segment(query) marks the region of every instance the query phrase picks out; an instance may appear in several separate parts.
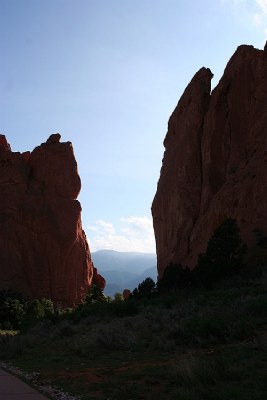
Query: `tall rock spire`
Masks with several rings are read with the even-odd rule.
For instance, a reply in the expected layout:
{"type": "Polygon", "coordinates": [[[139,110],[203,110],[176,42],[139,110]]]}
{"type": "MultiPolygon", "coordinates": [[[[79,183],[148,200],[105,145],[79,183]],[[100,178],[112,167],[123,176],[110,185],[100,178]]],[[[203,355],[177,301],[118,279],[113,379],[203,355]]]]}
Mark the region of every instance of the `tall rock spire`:
{"type": "Polygon", "coordinates": [[[46,142],[37,147],[30,153],[13,153],[4,136],[0,135],[0,283],[1,288],[10,288],[22,292],[31,298],[48,298],[63,306],[73,306],[81,302],[83,297],[92,283],[94,271],[89,248],[81,223],[81,206],[77,199],[81,186],[71,142],[60,143],[60,134],[51,135],[46,142]]]}
{"type": "Polygon", "coordinates": [[[169,121],[168,130],[164,143],[166,148],[156,194],[152,206],[152,210],[158,258],[158,271],[160,277],[169,263],[179,263],[193,267],[196,263],[199,254],[205,251],[209,237],[221,221],[228,217],[237,219],[243,238],[249,246],[253,246],[255,241],[253,230],[258,228],[267,236],[267,211],[266,207],[267,195],[267,60],[264,52],[251,46],[242,45],[236,51],[230,60],[219,83],[210,95],[209,91],[211,75],[210,70],[203,68],[198,72],[187,87],[169,121]]]}

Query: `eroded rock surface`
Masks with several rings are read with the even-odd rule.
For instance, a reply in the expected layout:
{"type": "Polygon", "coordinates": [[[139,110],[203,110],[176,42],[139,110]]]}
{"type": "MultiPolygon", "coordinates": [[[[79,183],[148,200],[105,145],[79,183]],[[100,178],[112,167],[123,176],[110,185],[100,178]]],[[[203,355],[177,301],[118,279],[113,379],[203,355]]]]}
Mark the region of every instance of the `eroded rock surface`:
{"type": "Polygon", "coordinates": [[[79,303],[92,283],[94,271],[89,248],[81,222],[81,206],[77,199],[81,186],[71,142],[60,143],[60,134],[50,135],[46,142],[37,147],[31,152],[22,153],[12,151],[4,135],[0,135],[0,287],[8,287],[25,293],[31,298],[49,298],[63,306],[73,306],[79,303]]]}
{"type": "Polygon", "coordinates": [[[267,235],[267,66],[267,48],[263,51],[250,46],[242,45],[236,51],[230,60],[218,85],[210,95],[210,83],[212,75],[209,69],[202,68],[193,78],[181,98],[169,121],[168,130],[164,143],[165,149],[161,173],[156,194],[152,206],[152,211],[157,250],[159,277],[167,266],[171,262],[193,267],[196,263],[199,254],[205,251],[208,240],[216,227],[227,217],[235,218],[238,222],[243,240],[251,247],[255,244],[254,229],[259,229],[263,235],[267,235]]]}

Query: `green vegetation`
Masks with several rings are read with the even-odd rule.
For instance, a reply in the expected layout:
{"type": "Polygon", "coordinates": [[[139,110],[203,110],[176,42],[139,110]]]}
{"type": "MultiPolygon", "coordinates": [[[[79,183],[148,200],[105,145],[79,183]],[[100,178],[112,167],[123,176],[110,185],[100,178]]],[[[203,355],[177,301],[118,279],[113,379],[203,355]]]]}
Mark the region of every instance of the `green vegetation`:
{"type": "Polygon", "coordinates": [[[243,277],[251,273],[249,269],[245,267],[243,260],[247,249],[245,245],[243,244],[239,234],[239,229],[234,219],[226,219],[215,231],[208,243],[206,253],[200,254],[196,267],[192,270],[179,265],[172,264],[168,265],[164,272],[162,279],[158,283],[158,288],[159,292],[171,290],[179,290],[182,288],[196,288],[200,287],[211,288],[217,285],[222,281],[234,277],[243,277]]]}
{"type": "Polygon", "coordinates": [[[51,318],[55,313],[54,306],[51,300],[45,299],[36,299],[32,301],[28,301],[22,294],[19,294],[10,290],[0,290],[0,329],[5,330],[20,330],[18,329],[26,330],[30,326],[35,324],[39,321],[47,318],[51,318]]]}
{"type": "Polygon", "coordinates": [[[242,242],[239,233],[238,225],[234,219],[226,219],[217,229],[209,240],[206,253],[199,256],[198,262],[196,267],[193,271],[195,284],[201,284],[210,287],[212,286],[222,279],[228,278],[234,275],[242,275],[244,268],[243,259],[246,251],[246,247],[242,242]]]}
{"type": "Polygon", "coordinates": [[[133,297],[136,299],[147,299],[152,297],[156,292],[156,285],[152,278],[147,277],[143,282],[141,282],[138,286],[138,287],[133,290],[133,297]]]}
{"type": "Polygon", "coordinates": [[[20,328],[23,318],[25,314],[26,305],[26,301],[24,297],[20,294],[13,292],[10,290],[6,290],[2,289],[4,290],[0,290],[0,329],[5,330],[15,330],[20,328]]]}
{"type": "Polygon", "coordinates": [[[27,332],[12,337],[8,335],[0,335],[0,349],[1,359],[8,361],[28,371],[40,372],[40,378],[46,380],[74,394],[83,395],[82,399],[110,399],[114,400],[131,399],[223,399],[246,400],[263,399],[267,390],[266,376],[267,372],[267,314],[267,290],[266,275],[263,271],[261,278],[240,281],[239,288],[227,287],[223,284],[215,289],[198,288],[193,290],[182,289],[179,293],[172,292],[144,300],[117,301],[117,303],[129,307],[136,305],[135,314],[115,316],[115,303],[92,304],[87,315],[77,317],[78,310],[64,313],[56,320],[46,319],[29,328],[27,332]]]}
{"type": "Polygon", "coordinates": [[[256,275],[253,270],[243,266],[244,249],[235,222],[227,220],[214,234],[209,243],[206,254],[200,257],[195,273],[176,265],[167,267],[162,279],[157,285],[149,278],[141,283],[127,301],[118,292],[113,300],[104,296],[100,289],[93,286],[82,304],[74,310],[56,311],[48,301],[35,302],[24,308],[36,316],[35,324],[31,323],[20,334],[13,336],[6,333],[0,336],[0,349],[1,359],[12,363],[27,371],[39,372],[41,378],[73,394],[80,395],[82,400],[104,399],[115,400],[158,399],[179,400],[261,400],[266,397],[267,389],[267,268],[262,259],[256,275]],[[210,279],[208,274],[215,267],[210,279]]]}

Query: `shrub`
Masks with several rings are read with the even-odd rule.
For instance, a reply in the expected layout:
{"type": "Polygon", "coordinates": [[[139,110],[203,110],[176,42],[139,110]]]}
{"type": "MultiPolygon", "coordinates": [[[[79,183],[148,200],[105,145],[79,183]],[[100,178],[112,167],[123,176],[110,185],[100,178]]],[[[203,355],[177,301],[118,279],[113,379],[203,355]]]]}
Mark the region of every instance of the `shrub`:
{"type": "Polygon", "coordinates": [[[133,293],[133,297],[137,299],[140,299],[149,298],[155,293],[156,285],[153,279],[149,277],[148,277],[138,285],[138,287],[134,289],[133,293]]]}
{"type": "Polygon", "coordinates": [[[192,270],[185,268],[179,264],[169,264],[165,270],[161,279],[157,285],[159,292],[173,290],[177,290],[182,288],[203,286],[210,288],[216,283],[225,278],[228,278],[237,274],[246,273],[243,261],[244,255],[247,247],[243,244],[239,234],[239,229],[235,220],[228,218],[215,231],[208,243],[206,252],[200,255],[196,267],[192,270]]]}
{"type": "Polygon", "coordinates": [[[52,301],[48,299],[42,298],[44,299],[35,299],[27,304],[27,305],[21,326],[24,331],[28,329],[31,326],[38,322],[47,318],[52,318],[54,314],[54,306],[52,301]]]}
{"type": "Polygon", "coordinates": [[[114,295],[114,301],[117,302],[124,301],[124,299],[122,293],[116,292],[114,295]]]}
{"type": "Polygon", "coordinates": [[[49,317],[53,314],[54,314],[54,306],[52,301],[48,299],[42,298],[44,299],[36,299],[32,301],[29,305],[27,309],[27,315],[32,317],[35,319],[43,319],[49,317]]]}
{"type": "Polygon", "coordinates": [[[23,351],[25,347],[23,341],[20,337],[12,337],[9,335],[1,335],[0,338],[0,349],[1,359],[15,358],[22,355],[23,351]]]}
{"type": "Polygon", "coordinates": [[[172,290],[176,290],[182,288],[188,287],[191,283],[191,273],[189,269],[188,268],[184,268],[179,264],[174,264],[170,263],[164,271],[162,278],[158,281],[157,285],[159,292],[162,292],[172,290]]]}
{"type": "Polygon", "coordinates": [[[22,295],[18,293],[14,292],[9,289],[5,290],[5,289],[0,291],[0,329],[20,329],[21,322],[25,313],[26,301],[22,295]]]}
{"type": "Polygon", "coordinates": [[[133,299],[127,299],[129,300],[119,301],[114,301],[111,305],[110,310],[114,316],[119,317],[123,317],[132,316],[138,314],[140,310],[137,302],[133,299]]]}
{"type": "Polygon", "coordinates": [[[209,287],[213,285],[216,282],[223,278],[228,277],[240,272],[244,266],[243,263],[243,258],[246,251],[246,246],[243,244],[239,234],[239,227],[234,219],[229,218],[225,220],[213,234],[208,243],[206,253],[199,256],[197,265],[192,274],[194,285],[198,286],[203,285],[209,287]]]}
{"type": "Polygon", "coordinates": [[[265,248],[266,250],[267,246],[267,237],[264,235],[263,234],[259,229],[254,229],[254,234],[255,232],[257,246],[262,247],[260,248],[265,248]]]}
{"type": "Polygon", "coordinates": [[[107,299],[106,298],[101,288],[94,284],[92,284],[84,300],[85,305],[86,304],[90,304],[102,302],[106,302],[107,299]]]}
{"type": "Polygon", "coordinates": [[[99,328],[95,334],[95,346],[102,349],[109,350],[124,350],[129,349],[135,344],[136,340],[134,334],[131,332],[126,332],[123,328],[117,329],[115,327],[111,329],[110,327],[103,327],[99,328]]]}
{"type": "Polygon", "coordinates": [[[24,315],[24,304],[23,304],[17,299],[7,298],[1,303],[0,308],[0,314],[1,328],[4,329],[19,329],[22,319],[24,315]]]}

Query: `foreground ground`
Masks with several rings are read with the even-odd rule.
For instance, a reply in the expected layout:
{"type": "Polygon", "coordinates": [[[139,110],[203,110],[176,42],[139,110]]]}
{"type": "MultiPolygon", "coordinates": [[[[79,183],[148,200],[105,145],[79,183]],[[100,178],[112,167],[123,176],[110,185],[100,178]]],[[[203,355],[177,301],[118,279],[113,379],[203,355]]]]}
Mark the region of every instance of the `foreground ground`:
{"type": "Polygon", "coordinates": [[[86,316],[78,321],[70,318],[55,322],[45,321],[33,327],[27,333],[13,336],[5,335],[0,338],[0,356],[2,361],[11,363],[26,371],[39,373],[38,380],[48,382],[86,400],[121,400],[152,399],[199,400],[204,399],[261,400],[267,397],[267,293],[266,274],[260,277],[233,283],[227,282],[212,290],[181,291],[159,299],[153,299],[140,306],[138,314],[119,318],[102,313],[86,316]]]}
{"type": "Polygon", "coordinates": [[[0,400],[30,400],[28,399],[35,400],[48,400],[42,394],[16,377],[8,373],[4,370],[0,368],[0,400]]]}

